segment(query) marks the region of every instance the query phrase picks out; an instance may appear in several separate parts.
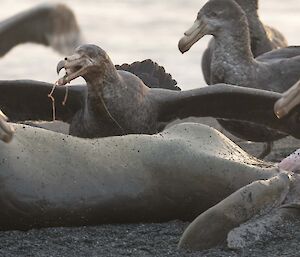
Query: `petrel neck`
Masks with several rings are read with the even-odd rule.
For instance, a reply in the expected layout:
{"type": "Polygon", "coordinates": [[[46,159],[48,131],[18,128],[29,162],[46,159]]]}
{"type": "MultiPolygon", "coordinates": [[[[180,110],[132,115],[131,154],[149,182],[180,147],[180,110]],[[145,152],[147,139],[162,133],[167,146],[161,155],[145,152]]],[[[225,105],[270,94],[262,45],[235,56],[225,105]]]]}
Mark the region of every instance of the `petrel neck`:
{"type": "Polygon", "coordinates": [[[87,83],[88,89],[88,97],[92,97],[91,98],[100,96],[104,98],[111,97],[119,92],[122,88],[122,84],[120,80],[120,78],[117,71],[113,65],[113,64],[109,65],[103,65],[103,68],[100,69],[89,77],[85,79],[87,83]]]}
{"type": "Polygon", "coordinates": [[[241,66],[247,66],[252,64],[254,60],[253,55],[251,51],[250,44],[250,36],[247,21],[242,22],[242,20],[239,21],[242,23],[237,22],[233,24],[228,29],[224,29],[215,35],[215,44],[214,59],[219,62],[223,62],[224,64],[229,65],[234,67],[238,65],[241,66]]]}
{"type": "Polygon", "coordinates": [[[114,100],[122,95],[123,86],[120,80],[120,78],[116,70],[113,65],[107,65],[97,73],[95,73],[93,77],[86,79],[88,90],[86,105],[89,112],[100,112],[106,113],[109,107],[107,102],[113,102],[114,100]]]}
{"type": "Polygon", "coordinates": [[[247,15],[249,26],[251,41],[251,49],[254,56],[255,57],[272,50],[272,44],[267,34],[264,26],[260,20],[257,11],[252,13],[251,14],[251,15],[247,14],[247,15]]]}
{"type": "Polygon", "coordinates": [[[243,10],[247,18],[248,23],[249,27],[251,42],[251,49],[254,56],[255,57],[272,50],[272,44],[265,30],[265,28],[261,21],[260,22],[258,11],[258,1],[252,0],[237,0],[236,2],[238,3],[243,10]]]}
{"type": "Polygon", "coordinates": [[[248,0],[236,0],[235,2],[240,6],[245,13],[248,19],[251,15],[253,15],[257,14],[258,10],[258,1],[248,0]]]}

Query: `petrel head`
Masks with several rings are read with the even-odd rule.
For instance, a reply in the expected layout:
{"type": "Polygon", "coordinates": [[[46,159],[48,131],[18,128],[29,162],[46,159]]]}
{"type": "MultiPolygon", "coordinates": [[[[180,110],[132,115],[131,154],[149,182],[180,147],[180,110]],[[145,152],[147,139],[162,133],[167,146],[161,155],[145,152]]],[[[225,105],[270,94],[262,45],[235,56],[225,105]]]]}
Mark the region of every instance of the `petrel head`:
{"type": "Polygon", "coordinates": [[[89,78],[96,74],[101,74],[106,64],[111,62],[109,57],[104,50],[99,47],[95,45],[89,44],[84,45],[80,46],[76,49],[74,54],[70,56],[66,57],[58,63],[57,68],[57,74],[64,68],[66,73],[63,77],[58,80],[58,85],[64,85],[77,78],[81,76],[86,80],[89,80],[89,78]]]}
{"type": "Polygon", "coordinates": [[[233,23],[235,23],[240,20],[244,20],[247,24],[247,19],[244,12],[240,6],[236,2],[232,0],[210,0],[202,7],[198,13],[197,18],[191,28],[184,33],[184,37],[181,38],[178,44],[179,50],[183,53],[187,51],[198,41],[205,35],[215,35],[226,28],[231,28],[233,23]]]}

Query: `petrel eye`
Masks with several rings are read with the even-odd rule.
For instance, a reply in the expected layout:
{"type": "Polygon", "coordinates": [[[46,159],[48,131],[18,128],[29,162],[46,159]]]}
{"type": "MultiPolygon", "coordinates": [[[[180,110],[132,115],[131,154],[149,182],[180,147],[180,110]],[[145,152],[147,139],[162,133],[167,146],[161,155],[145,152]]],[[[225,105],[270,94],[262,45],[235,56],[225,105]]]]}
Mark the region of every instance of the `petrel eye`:
{"type": "Polygon", "coordinates": [[[214,18],[218,16],[218,13],[213,11],[209,13],[209,17],[210,17],[214,18]]]}

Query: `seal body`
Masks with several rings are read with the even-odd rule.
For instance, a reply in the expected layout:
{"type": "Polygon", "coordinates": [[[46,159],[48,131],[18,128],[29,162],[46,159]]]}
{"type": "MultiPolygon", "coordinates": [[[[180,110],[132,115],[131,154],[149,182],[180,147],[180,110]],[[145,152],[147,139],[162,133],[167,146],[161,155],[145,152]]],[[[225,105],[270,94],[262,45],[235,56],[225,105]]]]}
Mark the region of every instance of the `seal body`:
{"type": "Polygon", "coordinates": [[[145,222],[165,221],[175,219],[192,219],[240,188],[258,179],[266,179],[277,173],[277,169],[272,165],[251,157],[220,133],[211,128],[197,124],[180,124],[155,135],[131,135],[98,139],[82,139],[28,126],[14,125],[16,132],[11,144],[0,143],[1,160],[0,167],[0,181],[1,185],[0,198],[0,229],[27,229],[35,227],[91,225],[112,222],[145,222]]]}

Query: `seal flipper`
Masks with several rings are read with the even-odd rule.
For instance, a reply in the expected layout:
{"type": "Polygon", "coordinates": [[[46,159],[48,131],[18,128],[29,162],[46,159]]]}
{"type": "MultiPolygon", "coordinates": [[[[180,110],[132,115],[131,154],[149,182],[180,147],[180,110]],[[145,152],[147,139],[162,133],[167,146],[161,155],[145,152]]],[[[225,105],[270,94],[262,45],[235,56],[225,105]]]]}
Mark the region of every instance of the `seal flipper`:
{"type": "Polygon", "coordinates": [[[182,236],[179,243],[179,247],[196,250],[202,250],[210,248],[222,243],[226,240],[228,232],[242,223],[248,220],[255,215],[268,211],[282,203],[288,193],[290,181],[288,175],[282,173],[267,180],[259,180],[245,186],[229,196],[216,205],[201,214],[187,227],[182,236]]]}
{"type": "Polygon", "coordinates": [[[60,4],[44,4],[20,13],[5,20],[0,23],[0,57],[4,56],[7,52],[15,46],[21,43],[31,42],[50,46],[61,54],[70,54],[79,45],[83,43],[82,37],[74,13],[66,5],[60,4]]]}
{"type": "Polygon", "coordinates": [[[299,221],[300,216],[299,203],[290,203],[281,206],[273,210],[269,213],[260,217],[255,217],[235,228],[228,233],[227,240],[227,246],[231,249],[239,249],[252,247],[257,242],[262,240],[265,241],[271,239],[273,235],[278,235],[278,229],[287,226],[294,221],[299,221]]]}
{"type": "MultiPolygon", "coordinates": [[[[0,80],[0,106],[3,111],[8,117],[10,121],[17,122],[28,120],[35,120],[52,121],[53,117],[52,108],[52,102],[48,95],[53,87],[53,85],[48,83],[29,80],[0,80]]],[[[66,89],[61,87],[56,87],[53,94],[55,102],[56,119],[62,121],[69,122],[78,110],[82,108],[87,90],[86,91],[86,86],[69,86],[68,90],[68,98],[65,106],[61,105],[64,99],[66,89]]]]}
{"type": "Polygon", "coordinates": [[[116,69],[118,70],[122,70],[130,72],[134,74],[140,78],[144,83],[146,85],[150,88],[161,88],[180,91],[179,90],[181,89],[175,84],[177,84],[176,80],[174,80],[170,74],[165,71],[164,67],[161,66],[149,59],[147,59],[140,62],[138,61],[131,64],[127,64],[127,63],[120,65],[115,65],[116,69]]]}

